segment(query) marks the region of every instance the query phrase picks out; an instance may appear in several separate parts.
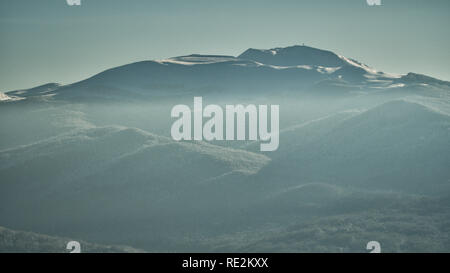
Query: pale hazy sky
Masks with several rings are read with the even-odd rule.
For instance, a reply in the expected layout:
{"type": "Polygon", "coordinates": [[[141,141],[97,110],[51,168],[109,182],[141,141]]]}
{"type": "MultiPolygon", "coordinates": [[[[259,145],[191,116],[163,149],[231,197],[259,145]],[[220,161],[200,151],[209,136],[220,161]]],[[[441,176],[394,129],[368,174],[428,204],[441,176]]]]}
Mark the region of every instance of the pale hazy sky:
{"type": "Polygon", "coordinates": [[[386,72],[398,73],[417,72],[450,81],[450,53],[449,49],[450,35],[450,0],[382,0],[382,6],[371,7],[366,4],[366,0],[280,0],[274,1],[248,0],[83,0],[80,7],[66,5],[66,0],[0,0],[0,92],[32,87],[49,82],[70,83],[80,80],[112,67],[136,61],[163,58],[194,53],[238,55],[248,48],[269,48],[303,44],[329,50],[355,59],[386,72]]]}

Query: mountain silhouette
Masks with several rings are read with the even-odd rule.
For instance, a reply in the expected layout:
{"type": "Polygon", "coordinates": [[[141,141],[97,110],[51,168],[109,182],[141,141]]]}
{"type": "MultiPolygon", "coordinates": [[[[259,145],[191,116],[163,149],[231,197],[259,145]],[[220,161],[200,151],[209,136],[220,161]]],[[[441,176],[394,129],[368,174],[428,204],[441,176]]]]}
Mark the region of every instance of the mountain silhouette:
{"type": "Polygon", "coordinates": [[[260,63],[278,66],[290,66],[305,65],[331,67],[339,67],[347,64],[339,56],[332,52],[311,47],[305,46],[299,46],[297,45],[284,48],[276,48],[265,50],[254,49],[252,48],[247,50],[237,57],[237,58],[252,60],[260,63]]]}
{"type": "Polygon", "coordinates": [[[109,69],[82,81],[67,85],[49,84],[26,90],[12,91],[3,96],[6,101],[6,95],[20,98],[29,97],[53,97],[57,99],[72,100],[140,100],[181,96],[212,94],[228,95],[261,93],[270,94],[277,94],[287,92],[328,92],[333,89],[335,94],[347,94],[354,91],[367,92],[385,90],[395,90],[422,85],[440,89],[450,89],[450,83],[422,75],[411,73],[402,76],[384,73],[352,59],[328,51],[305,46],[291,46],[291,47],[262,50],[256,49],[248,49],[237,57],[221,55],[205,55],[195,54],[160,60],[137,62],[109,69]]]}

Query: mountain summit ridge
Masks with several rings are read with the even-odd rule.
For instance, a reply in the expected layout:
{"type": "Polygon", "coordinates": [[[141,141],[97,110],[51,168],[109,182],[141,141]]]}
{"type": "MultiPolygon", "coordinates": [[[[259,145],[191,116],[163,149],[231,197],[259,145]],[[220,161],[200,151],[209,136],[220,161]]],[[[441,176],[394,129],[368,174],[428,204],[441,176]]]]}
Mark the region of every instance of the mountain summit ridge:
{"type": "MultiPolygon", "coordinates": [[[[395,89],[404,90],[411,87],[415,90],[427,88],[450,90],[450,83],[427,76],[414,73],[399,75],[390,74],[379,71],[354,59],[339,55],[331,51],[300,45],[286,47],[280,47],[269,49],[259,49],[249,48],[238,56],[193,54],[158,60],[141,61],[115,67],[96,74],[84,80],[67,85],[62,86],[50,84],[25,90],[21,90],[6,92],[5,96],[21,98],[38,97],[72,99],[122,99],[131,100],[187,94],[194,92],[220,92],[227,94],[257,91],[263,93],[301,91],[322,90],[336,94],[346,94],[354,92],[366,92],[395,89]]],[[[4,99],[5,104],[10,100],[4,99]]]]}
{"type": "Polygon", "coordinates": [[[269,49],[259,49],[249,48],[237,57],[241,59],[247,59],[257,61],[261,63],[282,66],[307,65],[313,65],[329,67],[336,67],[344,65],[345,63],[338,55],[330,51],[302,45],[293,45],[295,46],[283,47],[285,48],[280,47],[269,49]]]}

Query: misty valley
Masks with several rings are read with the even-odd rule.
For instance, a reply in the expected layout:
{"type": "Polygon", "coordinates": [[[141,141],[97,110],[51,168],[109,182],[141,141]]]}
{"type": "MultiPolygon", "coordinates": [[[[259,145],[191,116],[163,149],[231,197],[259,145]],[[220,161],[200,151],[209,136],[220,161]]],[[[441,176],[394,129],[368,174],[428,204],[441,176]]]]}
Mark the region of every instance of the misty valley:
{"type": "MultiPolygon", "coordinates": [[[[25,90],[9,91],[0,96],[0,246],[1,251],[65,252],[65,243],[70,240],[78,240],[86,252],[365,252],[368,241],[379,241],[382,252],[449,252],[450,245],[450,83],[415,73],[400,75],[388,74],[332,52],[304,46],[294,46],[267,50],[250,49],[238,56],[192,55],[160,60],[139,62],[110,69],[82,81],[67,85],[52,83],[25,90]],[[260,145],[271,142],[265,138],[247,137],[239,141],[227,141],[225,126],[221,136],[204,140],[175,140],[170,130],[177,119],[171,116],[172,107],[182,104],[193,110],[194,97],[202,97],[204,106],[214,105],[223,110],[224,122],[226,105],[279,105],[279,123],[278,148],[264,151],[260,145]]],[[[271,112],[268,106],[266,124],[271,128],[271,112]]],[[[248,118],[243,131],[249,137],[250,127],[248,118]]],[[[210,116],[202,118],[200,126],[211,120],[210,116]]]]}

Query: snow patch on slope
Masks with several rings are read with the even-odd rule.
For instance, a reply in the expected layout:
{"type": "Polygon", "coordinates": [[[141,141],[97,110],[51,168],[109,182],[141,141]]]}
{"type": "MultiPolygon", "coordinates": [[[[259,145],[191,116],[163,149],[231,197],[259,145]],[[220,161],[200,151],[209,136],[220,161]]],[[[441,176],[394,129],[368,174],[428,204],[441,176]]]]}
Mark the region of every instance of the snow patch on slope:
{"type": "Polygon", "coordinates": [[[0,92],[0,102],[5,101],[15,101],[24,99],[25,98],[14,96],[9,96],[4,93],[0,92]]]}

